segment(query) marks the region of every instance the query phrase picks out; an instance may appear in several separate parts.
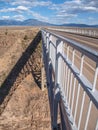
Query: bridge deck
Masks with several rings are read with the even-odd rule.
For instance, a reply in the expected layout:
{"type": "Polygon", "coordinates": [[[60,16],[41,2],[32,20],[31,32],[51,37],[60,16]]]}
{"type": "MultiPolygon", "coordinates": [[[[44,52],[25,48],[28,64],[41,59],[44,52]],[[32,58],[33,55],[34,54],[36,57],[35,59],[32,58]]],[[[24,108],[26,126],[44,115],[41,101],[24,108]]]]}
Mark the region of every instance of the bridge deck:
{"type": "Polygon", "coordinates": [[[50,31],[58,35],[68,38],[77,42],[81,44],[91,48],[97,51],[98,51],[98,39],[96,38],[94,38],[86,36],[81,35],[73,34],[67,32],[55,30],[47,29],[50,31]]]}

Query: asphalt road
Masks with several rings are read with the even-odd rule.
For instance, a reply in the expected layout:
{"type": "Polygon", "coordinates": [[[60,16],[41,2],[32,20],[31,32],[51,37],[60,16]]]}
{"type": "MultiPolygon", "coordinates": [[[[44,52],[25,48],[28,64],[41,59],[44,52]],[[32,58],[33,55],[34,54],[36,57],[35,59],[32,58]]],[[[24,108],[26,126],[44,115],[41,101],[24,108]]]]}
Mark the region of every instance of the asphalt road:
{"type": "Polygon", "coordinates": [[[74,34],[64,32],[60,31],[49,30],[48,28],[49,32],[50,31],[61,36],[68,38],[77,42],[92,49],[93,49],[98,52],[98,39],[97,38],[93,38],[85,36],[74,34]]]}

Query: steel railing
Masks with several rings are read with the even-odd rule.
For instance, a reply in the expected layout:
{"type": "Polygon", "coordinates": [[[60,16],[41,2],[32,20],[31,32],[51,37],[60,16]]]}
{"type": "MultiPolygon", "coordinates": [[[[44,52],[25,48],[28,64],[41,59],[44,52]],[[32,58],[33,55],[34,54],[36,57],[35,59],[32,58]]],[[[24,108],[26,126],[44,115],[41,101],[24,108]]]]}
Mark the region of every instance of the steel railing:
{"type": "Polygon", "coordinates": [[[65,32],[69,33],[82,35],[91,37],[98,38],[98,29],[96,28],[86,28],[72,27],[74,28],[70,27],[69,28],[67,27],[62,27],[64,28],[60,27],[55,27],[57,28],[53,27],[49,27],[48,29],[53,30],[65,32]]]}
{"type": "Polygon", "coordinates": [[[51,115],[52,126],[55,130],[57,127],[58,113],[60,113],[60,128],[63,130],[67,129],[68,130],[72,129],[75,130],[98,130],[98,52],[95,51],[76,42],[64,37],[60,36],[48,31],[49,30],[41,30],[42,34],[43,56],[45,67],[46,72],[47,84],[49,92],[49,96],[51,115]]]}

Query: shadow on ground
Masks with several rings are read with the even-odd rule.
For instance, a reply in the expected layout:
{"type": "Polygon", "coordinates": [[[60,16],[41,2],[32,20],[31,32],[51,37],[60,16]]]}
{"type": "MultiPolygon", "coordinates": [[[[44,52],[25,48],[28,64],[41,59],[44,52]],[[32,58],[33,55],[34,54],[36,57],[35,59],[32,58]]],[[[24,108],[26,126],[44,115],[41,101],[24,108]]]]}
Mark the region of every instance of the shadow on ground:
{"type": "Polygon", "coordinates": [[[13,93],[17,87],[21,82],[28,74],[32,73],[33,76],[35,81],[40,88],[41,86],[41,44],[39,44],[41,40],[41,32],[38,32],[34,39],[33,40],[25,51],[20,58],[9,74],[5,80],[0,88],[0,114],[2,113],[7,104],[11,97],[13,93]]]}

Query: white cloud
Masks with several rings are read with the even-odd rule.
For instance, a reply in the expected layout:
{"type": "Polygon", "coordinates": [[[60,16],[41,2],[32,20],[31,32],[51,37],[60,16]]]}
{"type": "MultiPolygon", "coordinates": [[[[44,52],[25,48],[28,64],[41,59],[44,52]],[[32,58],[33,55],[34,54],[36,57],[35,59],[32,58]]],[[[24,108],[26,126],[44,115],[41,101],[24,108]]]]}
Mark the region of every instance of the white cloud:
{"type": "Polygon", "coordinates": [[[11,5],[22,5],[30,7],[43,6],[49,6],[52,2],[48,1],[44,1],[32,0],[28,0],[30,1],[26,0],[22,0],[20,3],[20,0],[16,0],[18,1],[15,0],[15,1],[11,3],[11,5]]]}
{"type": "Polygon", "coordinates": [[[67,23],[71,21],[72,23],[72,19],[75,18],[77,19],[77,15],[75,14],[76,15],[72,14],[63,14],[65,15],[61,14],[57,14],[57,16],[56,14],[54,18],[54,16],[51,17],[49,22],[52,23],[56,24],[60,24],[67,23]]]}
{"type": "Polygon", "coordinates": [[[98,9],[96,7],[92,7],[88,6],[86,8],[86,5],[83,9],[83,10],[92,11],[98,11],[98,9]]]}
{"type": "Polygon", "coordinates": [[[9,20],[11,18],[12,19],[21,21],[25,20],[25,17],[22,15],[15,15],[11,17],[9,16],[2,16],[1,18],[4,20],[9,20]]]}
{"type": "Polygon", "coordinates": [[[26,11],[29,9],[27,7],[23,6],[19,6],[15,9],[17,10],[21,10],[26,11]]]}
{"type": "Polygon", "coordinates": [[[24,6],[19,6],[15,8],[9,8],[1,9],[0,12],[17,12],[26,11],[30,10],[26,7],[24,6]]]}
{"type": "Polygon", "coordinates": [[[96,4],[97,6],[98,4],[98,0],[93,0],[95,1],[89,0],[74,0],[70,1],[65,1],[64,3],[60,4],[53,4],[48,8],[54,11],[55,12],[55,16],[52,17],[52,21],[56,22],[54,23],[70,22],[68,21],[73,22],[73,18],[77,20],[79,15],[81,14],[92,13],[97,13],[98,11],[98,6],[96,8],[96,4]]]}
{"type": "Polygon", "coordinates": [[[61,14],[57,14],[56,17],[66,17],[64,18],[69,17],[76,17],[78,15],[74,14],[69,14],[65,13],[63,14],[62,12],[61,14]]]}
{"type": "Polygon", "coordinates": [[[97,13],[98,9],[97,7],[96,9],[94,2],[90,2],[89,4],[89,2],[85,4],[83,1],[78,0],[75,0],[71,1],[67,1],[62,4],[56,5],[58,4],[54,4],[50,7],[49,8],[53,10],[56,10],[58,13],[62,11],[63,12],[65,13],[66,11],[69,15],[71,13],[75,14],[76,12],[76,14],[81,13],[85,11],[91,11],[89,12],[93,11],[92,12],[96,11],[97,13]]]}
{"type": "Polygon", "coordinates": [[[39,20],[40,21],[48,22],[49,21],[48,17],[43,16],[40,14],[36,12],[32,11],[33,12],[30,12],[34,18],[39,20]]]}
{"type": "Polygon", "coordinates": [[[0,12],[8,12],[15,11],[15,8],[9,8],[5,9],[1,9],[0,12]]]}
{"type": "Polygon", "coordinates": [[[11,5],[26,5],[30,4],[30,1],[28,1],[22,0],[21,2],[18,0],[13,2],[12,1],[11,5]]]}
{"type": "Polygon", "coordinates": [[[9,16],[2,16],[2,19],[9,19],[11,17],[9,16]]]}
{"type": "Polygon", "coordinates": [[[21,21],[25,20],[25,17],[22,15],[15,15],[13,16],[14,20],[18,20],[21,21]]]}
{"type": "Polygon", "coordinates": [[[40,1],[36,1],[31,3],[34,5],[31,6],[48,6],[52,3],[49,1],[45,2],[45,1],[38,2],[40,1]]]}

